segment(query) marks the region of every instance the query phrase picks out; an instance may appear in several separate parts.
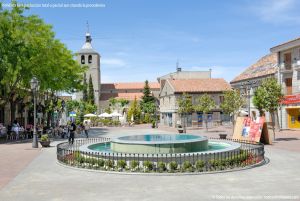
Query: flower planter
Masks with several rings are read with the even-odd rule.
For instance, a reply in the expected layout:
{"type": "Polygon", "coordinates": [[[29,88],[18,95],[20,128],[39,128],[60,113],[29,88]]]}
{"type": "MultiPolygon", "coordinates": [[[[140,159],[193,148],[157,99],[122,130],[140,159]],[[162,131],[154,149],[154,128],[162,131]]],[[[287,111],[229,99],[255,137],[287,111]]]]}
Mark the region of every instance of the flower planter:
{"type": "Polygon", "coordinates": [[[40,141],[41,146],[44,147],[50,147],[50,141],[40,141]]]}

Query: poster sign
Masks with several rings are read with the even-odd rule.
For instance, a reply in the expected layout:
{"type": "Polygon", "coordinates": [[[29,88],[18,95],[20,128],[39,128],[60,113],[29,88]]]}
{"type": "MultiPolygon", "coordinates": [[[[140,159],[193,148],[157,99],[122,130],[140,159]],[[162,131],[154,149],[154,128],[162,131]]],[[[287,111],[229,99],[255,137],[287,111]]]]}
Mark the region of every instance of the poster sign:
{"type": "Polygon", "coordinates": [[[272,143],[271,142],[268,135],[268,130],[265,121],[265,117],[259,117],[254,120],[253,120],[249,117],[238,117],[236,121],[235,129],[234,130],[233,139],[244,140],[251,141],[260,142],[262,137],[266,142],[268,144],[272,143]]]}

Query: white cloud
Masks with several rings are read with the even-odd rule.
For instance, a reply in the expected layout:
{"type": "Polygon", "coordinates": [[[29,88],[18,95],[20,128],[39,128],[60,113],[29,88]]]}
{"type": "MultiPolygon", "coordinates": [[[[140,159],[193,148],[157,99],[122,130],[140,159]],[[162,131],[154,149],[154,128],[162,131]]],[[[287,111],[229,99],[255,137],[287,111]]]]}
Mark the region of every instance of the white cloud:
{"type": "MultiPolygon", "coordinates": [[[[255,14],[259,16],[263,21],[272,23],[277,24],[291,22],[295,23],[299,23],[299,18],[297,2],[296,0],[262,0],[264,1],[259,1],[259,3],[251,7],[255,14]]],[[[251,3],[253,2],[252,0],[251,3]]]]}
{"type": "Polygon", "coordinates": [[[115,58],[105,58],[101,60],[101,64],[103,64],[109,66],[119,68],[117,67],[122,67],[126,66],[126,62],[121,59],[115,58]]]}

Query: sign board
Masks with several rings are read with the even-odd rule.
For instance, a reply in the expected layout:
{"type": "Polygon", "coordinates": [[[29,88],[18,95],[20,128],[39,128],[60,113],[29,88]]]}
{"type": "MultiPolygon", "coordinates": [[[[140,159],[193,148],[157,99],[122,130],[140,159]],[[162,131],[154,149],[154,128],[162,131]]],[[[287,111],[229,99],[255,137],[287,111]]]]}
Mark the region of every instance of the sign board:
{"type": "Polygon", "coordinates": [[[300,103],[300,94],[296,94],[298,95],[290,95],[284,96],[284,97],[281,102],[283,104],[287,105],[289,104],[300,103]]]}
{"type": "Polygon", "coordinates": [[[253,120],[249,117],[238,117],[236,121],[233,137],[233,139],[244,140],[249,141],[260,142],[263,138],[265,144],[271,144],[271,140],[268,133],[267,125],[265,121],[265,117],[259,117],[255,119],[257,120],[253,120]]]}

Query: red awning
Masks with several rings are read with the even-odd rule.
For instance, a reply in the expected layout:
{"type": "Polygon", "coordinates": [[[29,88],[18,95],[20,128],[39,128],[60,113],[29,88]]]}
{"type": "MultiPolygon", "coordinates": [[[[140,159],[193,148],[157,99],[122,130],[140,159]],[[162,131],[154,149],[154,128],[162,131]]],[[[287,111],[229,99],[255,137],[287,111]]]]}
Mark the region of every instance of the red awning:
{"type": "Polygon", "coordinates": [[[295,94],[297,95],[290,95],[284,96],[282,101],[281,102],[281,103],[286,105],[291,104],[300,103],[300,94],[295,94]]]}

